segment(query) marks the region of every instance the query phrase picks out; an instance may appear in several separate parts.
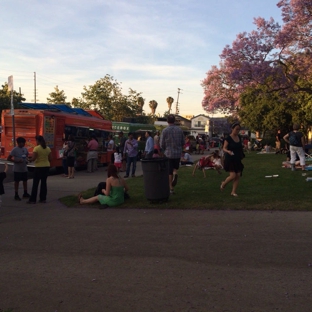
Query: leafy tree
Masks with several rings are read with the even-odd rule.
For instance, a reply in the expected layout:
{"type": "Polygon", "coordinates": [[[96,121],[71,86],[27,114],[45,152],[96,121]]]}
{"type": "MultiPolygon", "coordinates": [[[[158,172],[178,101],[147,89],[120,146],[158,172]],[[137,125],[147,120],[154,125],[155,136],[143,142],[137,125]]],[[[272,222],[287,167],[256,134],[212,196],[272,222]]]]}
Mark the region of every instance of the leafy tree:
{"type": "Polygon", "coordinates": [[[274,93],[274,97],[278,96],[280,103],[284,101],[283,97],[299,100],[301,98],[312,94],[312,70],[310,65],[312,61],[311,44],[312,26],[312,2],[304,0],[282,0],[277,4],[281,9],[284,24],[281,26],[271,18],[268,22],[262,18],[253,19],[257,29],[249,33],[240,33],[231,46],[226,46],[220,56],[221,60],[219,68],[215,66],[207,73],[207,77],[202,82],[205,94],[202,104],[205,110],[210,111],[216,108],[222,108],[226,110],[234,110],[240,106],[241,95],[246,91],[250,92],[250,88],[255,88],[256,94],[262,91],[274,93]]]}
{"type": "Polygon", "coordinates": [[[47,103],[52,104],[71,104],[68,102],[66,102],[66,98],[65,93],[63,90],[59,90],[58,86],[56,85],[57,86],[53,89],[56,91],[50,93],[50,98],[47,98],[47,103]]]}
{"type": "Polygon", "coordinates": [[[142,94],[130,89],[129,90],[128,95],[123,95],[122,92],[121,84],[110,75],[107,75],[103,78],[97,80],[95,84],[88,87],[84,86],[84,91],[82,94],[82,101],[76,101],[75,104],[82,108],[87,109],[92,109],[96,108],[106,119],[111,120],[118,121],[122,121],[123,117],[135,117],[142,113],[141,108],[142,107],[138,104],[138,100],[142,94]]]}
{"type": "Polygon", "coordinates": [[[142,116],[143,113],[143,107],[145,103],[145,99],[143,97],[139,96],[137,100],[138,104],[138,105],[139,110],[142,116]]]}
{"type": "MultiPolygon", "coordinates": [[[[1,113],[3,109],[10,109],[11,107],[11,93],[8,89],[8,84],[6,81],[3,86],[2,84],[2,89],[0,89],[0,113],[1,113]]],[[[18,104],[26,100],[23,96],[15,91],[13,91],[13,104],[14,108],[20,108],[18,104]]]]}
{"type": "Polygon", "coordinates": [[[172,107],[172,103],[173,105],[174,99],[173,98],[169,96],[169,98],[168,96],[166,100],[168,105],[168,109],[169,115],[172,107]]]}
{"type": "Polygon", "coordinates": [[[243,124],[252,131],[256,131],[265,132],[269,130],[276,131],[277,128],[282,130],[288,128],[292,121],[293,115],[298,113],[298,105],[296,105],[296,101],[290,98],[283,96],[277,92],[266,92],[265,87],[262,87],[255,88],[248,88],[241,94],[240,101],[240,106],[238,110],[238,114],[243,124]]]}
{"type": "Polygon", "coordinates": [[[80,98],[73,98],[71,102],[71,106],[74,107],[82,107],[83,103],[83,100],[80,98]]]}

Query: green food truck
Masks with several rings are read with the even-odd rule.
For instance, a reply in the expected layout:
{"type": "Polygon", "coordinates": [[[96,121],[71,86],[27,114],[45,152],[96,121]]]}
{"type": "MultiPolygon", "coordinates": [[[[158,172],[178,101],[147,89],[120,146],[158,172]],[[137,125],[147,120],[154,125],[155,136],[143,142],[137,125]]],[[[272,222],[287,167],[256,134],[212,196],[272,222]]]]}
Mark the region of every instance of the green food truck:
{"type": "Polygon", "coordinates": [[[156,129],[154,125],[148,124],[135,123],[125,122],[116,122],[112,121],[112,129],[114,137],[115,144],[118,146],[120,142],[119,143],[119,138],[118,134],[122,131],[124,133],[124,137],[128,138],[127,137],[129,132],[133,133],[134,134],[134,138],[138,140],[138,148],[139,154],[143,153],[145,148],[146,139],[145,137],[145,133],[146,131],[150,131],[153,137],[155,135],[156,129]]]}

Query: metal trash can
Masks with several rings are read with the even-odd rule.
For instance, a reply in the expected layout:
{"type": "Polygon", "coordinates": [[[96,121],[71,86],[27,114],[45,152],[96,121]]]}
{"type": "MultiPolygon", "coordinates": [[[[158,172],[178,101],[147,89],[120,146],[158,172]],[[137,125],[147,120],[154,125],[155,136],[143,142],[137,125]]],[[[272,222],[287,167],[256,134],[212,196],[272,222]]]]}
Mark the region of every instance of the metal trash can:
{"type": "Polygon", "coordinates": [[[160,202],[167,201],[169,197],[170,193],[169,184],[169,164],[167,158],[152,158],[150,159],[143,159],[141,160],[143,175],[144,183],[145,195],[148,200],[152,202],[160,202]]]}

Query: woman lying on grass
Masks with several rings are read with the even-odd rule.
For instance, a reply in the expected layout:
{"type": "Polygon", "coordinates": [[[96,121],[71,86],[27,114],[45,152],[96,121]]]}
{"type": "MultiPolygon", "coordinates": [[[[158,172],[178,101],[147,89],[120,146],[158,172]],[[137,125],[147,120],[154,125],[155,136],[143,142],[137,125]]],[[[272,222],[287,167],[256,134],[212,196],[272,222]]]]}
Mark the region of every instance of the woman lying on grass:
{"type": "Polygon", "coordinates": [[[87,199],[84,199],[81,194],[78,195],[79,203],[82,204],[90,204],[98,202],[102,205],[100,209],[103,208],[116,206],[124,203],[125,192],[128,192],[128,187],[124,179],[118,176],[117,169],[115,165],[112,164],[108,166],[108,178],[106,179],[105,188],[102,189],[102,193],[105,195],[100,194],[87,199]]]}

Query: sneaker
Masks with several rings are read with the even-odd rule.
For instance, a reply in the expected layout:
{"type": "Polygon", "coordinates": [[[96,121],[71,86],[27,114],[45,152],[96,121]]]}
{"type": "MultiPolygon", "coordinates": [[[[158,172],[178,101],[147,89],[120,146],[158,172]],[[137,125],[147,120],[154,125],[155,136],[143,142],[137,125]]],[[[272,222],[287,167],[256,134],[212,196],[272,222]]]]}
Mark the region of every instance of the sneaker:
{"type": "Polygon", "coordinates": [[[174,189],[170,190],[170,194],[174,194],[174,190],[172,190],[174,189]]]}
{"type": "Polygon", "coordinates": [[[39,203],[46,203],[46,200],[39,200],[39,203]]]}
{"type": "Polygon", "coordinates": [[[172,186],[176,186],[178,178],[178,175],[176,174],[173,175],[172,186]]]}
{"type": "Polygon", "coordinates": [[[126,175],[125,174],[124,178],[128,178],[130,176],[126,175]]]}
{"type": "Polygon", "coordinates": [[[19,195],[15,195],[14,199],[20,201],[21,201],[21,197],[20,199],[19,195]]]}
{"type": "Polygon", "coordinates": [[[25,202],[28,204],[36,204],[36,202],[30,201],[25,202]]]}
{"type": "Polygon", "coordinates": [[[24,193],[23,196],[23,198],[29,198],[30,196],[30,194],[26,193],[24,193]]]}

